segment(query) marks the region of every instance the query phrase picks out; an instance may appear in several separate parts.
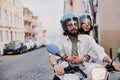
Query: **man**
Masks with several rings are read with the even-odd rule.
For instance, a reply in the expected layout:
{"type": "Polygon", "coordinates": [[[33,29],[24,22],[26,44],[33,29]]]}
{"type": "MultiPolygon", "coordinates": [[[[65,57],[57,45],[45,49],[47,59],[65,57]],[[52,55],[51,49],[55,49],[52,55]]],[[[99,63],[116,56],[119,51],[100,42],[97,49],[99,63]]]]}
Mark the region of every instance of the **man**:
{"type": "MultiPolygon", "coordinates": [[[[66,35],[62,37],[56,42],[58,43],[56,43],[60,50],[61,56],[62,56],[68,60],[66,61],[69,61],[71,66],[78,66],[82,69],[85,70],[85,64],[86,58],[84,57],[88,54],[87,53],[91,52],[92,56],[97,56],[98,60],[100,61],[104,61],[110,63],[111,63],[112,60],[106,55],[108,54],[105,54],[104,50],[100,50],[102,49],[98,47],[93,38],[86,35],[79,35],[79,30],[80,28],[79,23],[78,16],[74,15],[76,14],[70,13],[66,13],[68,14],[65,14],[61,20],[62,27],[65,34],[66,35]],[[94,51],[94,55],[93,53],[94,51]]],[[[70,74],[65,74],[64,69],[65,68],[61,65],[57,64],[57,60],[55,56],[54,55],[50,55],[49,57],[51,65],[52,65],[55,71],[55,73],[59,78],[63,78],[63,80],[79,80],[80,78],[80,73],[70,74]]],[[[116,71],[120,71],[120,66],[115,63],[113,63],[114,68],[115,66],[116,71]]]]}

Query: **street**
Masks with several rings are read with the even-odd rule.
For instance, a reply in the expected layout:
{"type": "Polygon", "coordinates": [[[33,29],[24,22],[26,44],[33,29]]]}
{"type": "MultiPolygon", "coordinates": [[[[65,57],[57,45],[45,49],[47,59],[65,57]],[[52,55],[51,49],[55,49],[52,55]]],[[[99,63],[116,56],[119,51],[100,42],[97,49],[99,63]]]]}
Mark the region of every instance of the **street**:
{"type": "MultiPolygon", "coordinates": [[[[45,48],[45,47],[38,49],[31,51],[30,51],[26,53],[15,55],[8,55],[0,56],[0,80],[52,80],[52,79],[54,75],[53,69],[52,68],[49,62],[48,58],[48,54],[45,48]]],[[[109,78],[109,80],[120,80],[120,76],[119,75],[120,73],[110,73],[109,78]]]]}
{"type": "Polygon", "coordinates": [[[46,48],[39,48],[41,49],[37,49],[26,53],[15,55],[5,55],[0,57],[0,80],[52,80],[53,75],[53,71],[51,65],[49,64],[48,55],[45,49],[46,48]]]}

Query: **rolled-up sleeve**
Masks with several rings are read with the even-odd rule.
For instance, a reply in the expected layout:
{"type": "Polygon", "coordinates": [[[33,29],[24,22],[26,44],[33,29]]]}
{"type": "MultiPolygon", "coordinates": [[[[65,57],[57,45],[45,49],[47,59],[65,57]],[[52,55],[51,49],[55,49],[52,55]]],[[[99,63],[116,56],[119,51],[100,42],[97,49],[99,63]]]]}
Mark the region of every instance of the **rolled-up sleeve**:
{"type": "Polygon", "coordinates": [[[58,47],[60,51],[60,55],[62,56],[65,55],[66,52],[64,48],[63,43],[61,39],[58,39],[55,43],[58,47]]]}
{"type": "Polygon", "coordinates": [[[88,52],[90,56],[94,58],[95,60],[99,60],[99,61],[103,62],[104,57],[108,55],[105,53],[104,48],[95,42],[96,41],[91,38],[90,45],[89,44],[90,48],[90,52],[88,52]]]}
{"type": "Polygon", "coordinates": [[[103,47],[97,44],[96,47],[97,47],[98,57],[99,61],[103,61],[104,57],[108,55],[106,54],[103,47]]]}

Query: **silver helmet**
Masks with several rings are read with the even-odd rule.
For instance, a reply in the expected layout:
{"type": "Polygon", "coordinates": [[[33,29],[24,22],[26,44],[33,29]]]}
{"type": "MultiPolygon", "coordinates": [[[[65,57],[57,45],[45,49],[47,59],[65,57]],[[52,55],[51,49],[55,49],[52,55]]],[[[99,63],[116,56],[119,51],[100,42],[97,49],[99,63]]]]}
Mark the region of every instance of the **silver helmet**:
{"type": "Polygon", "coordinates": [[[90,20],[90,24],[93,28],[93,19],[92,15],[91,15],[87,13],[82,13],[84,14],[80,15],[79,20],[80,18],[80,23],[84,23],[88,24],[87,21],[88,18],[90,20]]]}
{"type": "MultiPolygon", "coordinates": [[[[62,28],[65,32],[68,31],[66,21],[73,20],[77,20],[75,21],[79,22],[78,16],[73,13],[67,13],[62,17],[61,22],[62,28]]],[[[77,24],[78,26],[78,30],[79,28],[79,23],[77,24]]]]}

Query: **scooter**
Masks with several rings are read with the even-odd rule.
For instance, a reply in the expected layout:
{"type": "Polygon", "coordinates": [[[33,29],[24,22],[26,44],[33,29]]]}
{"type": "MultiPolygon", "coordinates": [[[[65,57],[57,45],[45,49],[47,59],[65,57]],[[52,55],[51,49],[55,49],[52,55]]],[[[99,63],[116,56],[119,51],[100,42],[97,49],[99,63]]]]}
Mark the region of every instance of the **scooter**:
{"type": "MultiPolygon", "coordinates": [[[[78,73],[82,74],[82,80],[107,80],[108,78],[108,72],[106,71],[111,71],[115,70],[113,66],[112,67],[112,63],[107,65],[106,66],[106,67],[103,66],[96,63],[92,63],[88,64],[86,62],[86,68],[88,72],[89,73],[85,73],[82,69],[81,70],[79,66],[74,67],[70,66],[69,61],[68,61],[63,57],[60,55],[60,51],[57,45],[53,44],[49,44],[49,46],[48,44],[46,48],[47,50],[50,54],[55,55],[60,57],[60,61],[61,59],[67,62],[68,63],[67,66],[64,67],[65,74],[73,73],[74,74],[76,72],[80,72],[78,73]]],[[[53,79],[54,80],[62,80],[60,79],[55,75],[53,79]]],[[[81,80],[80,78],[79,80],[81,80]]]]}

